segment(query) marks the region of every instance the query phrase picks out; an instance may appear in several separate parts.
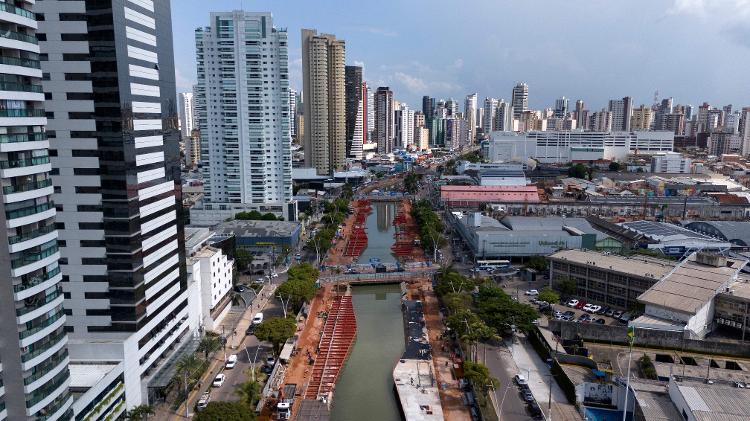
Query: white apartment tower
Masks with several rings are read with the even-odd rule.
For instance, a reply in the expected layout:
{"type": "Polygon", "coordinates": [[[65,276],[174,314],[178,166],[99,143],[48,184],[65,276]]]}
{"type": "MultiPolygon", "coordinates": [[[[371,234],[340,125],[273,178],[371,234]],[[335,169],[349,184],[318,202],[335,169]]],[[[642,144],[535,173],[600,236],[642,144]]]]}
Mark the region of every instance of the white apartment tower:
{"type": "Polygon", "coordinates": [[[289,89],[289,116],[290,136],[295,139],[297,134],[296,125],[297,105],[297,100],[298,92],[293,89],[289,89]]]}
{"type": "Polygon", "coordinates": [[[244,210],[255,210],[279,214],[290,220],[286,204],[291,201],[292,191],[291,171],[290,102],[287,32],[274,27],[272,14],[235,11],[211,13],[211,26],[195,30],[198,84],[196,99],[201,135],[201,158],[204,181],[204,195],[203,211],[195,211],[196,216],[209,214],[223,217],[227,211],[231,214],[244,210]]]}
{"type": "Polygon", "coordinates": [[[482,120],[483,126],[483,132],[488,135],[496,129],[495,124],[496,115],[498,103],[498,100],[494,98],[485,98],[483,107],[484,115],[482,120]]]}
{"type": "Polygon", "coordinates": [[[476,131],[477,125],[476,112],[478,104],[477,103],[478,97],[477,93],[472,93],[474,94],[467,95],[465,99],[464,117],[467,122],[467,126],[469,141],[473,141],[476,137],[476,131]]]}
{"type": "Polygon", "coordinates": [[[495,120],[493,124],[495,131],[513,131],[513,109],[510,103],[507,103],[502,99],[497,102],[497,108],[495,114],[495,120]]]}
{"type": "Polygon", "coordinates": [[[610,100],[608,110],[612,115],[612,131],[631,131],[631,120],[633,113],[633,102],[631,97],[625,97],[619,100],[610,100]]]}
{"type": "Polygon", "coordinates": [[[346,155],[346,114],[345,91],[345,42],[329,34],[317,34],[316,30],[302,29],[302,51],[304,106],[304,142],[305,166],[315,168],[319,175],[329,175],[344,168],[346,155]]]}
{"type": "MultiPolygon", "coordinates": [[[[36,1],[33,12],[45,19],[39,22],[40,48],[46,59],[40,65],[48,76],[43,82],[51,151],[60,249],[70,360],[116,362],[122,366],[125,404],[119,406],[119,412],[150,402],[149,395],[173,352],[191,339],[196,327],[188,323],[188,298],[181,205],[179,139],[170,2],[146,0],[74,1],[36,1]]],[[[61,307],[32,314],[41,318],[26,325],[37,333],[57,329],[63,321],[61,307]]],[[[46,380],[36,400],[58,399],[65,387],[61,372],[46,380]]],[[[35,356],[51,358],[60,344],[50,340],[32,351],[35,356]]],[[[53,269],[49,249],[38,251],[48,271],[53,269]]],[[[46,298],[39,301],[51,303],[59,301],[48,288],[46,298]]],[[[32,207],[36,213],[51,204],[46,200],[32,207]]],[[[3,370],[10,363],[3,359],[3,370]]]]}
{"type": "Polygon", "coordinates": [[[415,111],[410,109],[407,104],[401,104],[400,108],[395,111],[395,116],[394,120],[395,126],[394,130],[395,138],[395,143],[394,148],[401,149],[406,149],[414,146],[415,142],[414,137],[414,127],[415,111]]]}
{"type": "Polygon", "coordinates": [[[69,360],[63,303],[62,276],[59,265],[58,232],[55,225],[56,208],[52,200],[53,189],[48,138],[43,129],[46,123],[40,63],[40,48],[36,37],[37,23],[32,9],[33,1],[3,2],[0,11],[0,24],[2,31],[0,38],[0,76],[2,80],[0,95],[0,181],[2,185],[0,218],[4,227],[0,236],[0,277],[3,281],[0,293],[0,315],[4,321],[0,327],[0,420],[69,420],[74,416],[71,407],[73,398],[69,392],[70,375],[68,367],[69,360]]]}
{"type": "Polygon", "coordinates": [[[181,134],[183,142],[189,138],[194,128],[196,128],[195,123],[195,117],[193,93],[190,92],[178,93],[178,102],[179,124],[181,134]]]}

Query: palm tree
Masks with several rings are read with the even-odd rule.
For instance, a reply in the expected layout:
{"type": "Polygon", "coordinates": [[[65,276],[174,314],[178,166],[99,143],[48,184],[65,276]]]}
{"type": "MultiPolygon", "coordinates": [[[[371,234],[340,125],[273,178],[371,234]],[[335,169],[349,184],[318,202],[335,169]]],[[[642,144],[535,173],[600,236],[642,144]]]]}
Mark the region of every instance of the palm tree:
{"type": "Polygon", "coordinates": [[[210,354],[220,349],[222,345],[221,341],[217,335],[212,333],[207,333],[201,340],[197,348],[197,352],[204,352],[204,359],[208,360],[210,354]]]}
{"type": "Polygon", "coordinates": [[[258,382],[252,381],[248,381],[239,385],[235,392],[235,394],[241,399],[239,400],[252,408],[258,402],[261,392],[261,386],[258,382]]]}
{"type": "Polygon", "coordinates": [[[125,419],[131,421],[139,421],[146,420],[150,417],[148,416],[156,414],[154,408],[148,405],[139,405],[130,410],[125,413],[125,419]]]}

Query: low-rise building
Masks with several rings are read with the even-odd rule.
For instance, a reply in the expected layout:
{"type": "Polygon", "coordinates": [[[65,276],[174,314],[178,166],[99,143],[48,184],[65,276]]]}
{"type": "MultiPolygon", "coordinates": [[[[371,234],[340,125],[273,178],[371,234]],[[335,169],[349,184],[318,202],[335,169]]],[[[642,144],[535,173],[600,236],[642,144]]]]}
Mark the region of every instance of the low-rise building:
{"type": "Polygon", "coordinates": [[[637,298],[649,289],[674,268],[675,263],[669,260],[659,259],[637,255],[629,257],[625,257],[605,252],[601,252],[581,250],[562,250],[547,257],[549,264],[551,282],[555,287],[560,282],[567,279],[575,281],[577,289],[575,295],[589,302],[630,310],[638,306],[637,298]]]}
{"type": "Polygon", "coordinates": [[[292,250],[297,247],[300,238],[301,230],[301,224],[297,222],[271,221],[254,220],[234,220],[224,222],[212,228],[217,238],[228,237],[234,236],[236,241],[235,246],[256,251],[265,251],[279,253],[285,249],[292,250]]]}
{"type": "Polygon", "coordinates": [[[656,173],[691,173],[691,159],[682,155],[682,154],[675,152],[665,152],[663,153],[658,153],[652,157],[651,166],[651,172],[656,173]]]}
{"type": "Polygon", "coordinates": [[[750,247],[750,222],[742,221],[688,221],[683,225],[690,230],[723,241],[731,243],[733,247],[742,249],[750,247]]]}
{"type": "Polygon", "coordinates": [[[738,421],[750,419],[750,390],[742,388],[735,388],[729,385],[709,384],[698,382],[676,381],[672,378],[669,383],[669,395],[683,421],[710,421],[714,420],[731,421],[738,421]]]}
{"type": "Polygon", "coordinates": [[[229,293],[233,286],[234,261],[228,258],[220,248],[213,247],[208,244],[214,234],[205,228],[187,228],[186,230],[186,259],[189,289],[191,290],[190,296],[196,301],[189,303],[200,308],[200,326],[208,330],[214,330],[224,318],[231,308],[231,297],[229,293]]]}
{"type": "Polygon", "coordinates": [[[499,220],[478,212],[472,213],[453,212],[452,217],[454,225],[477,259],[520,257],[551,254],[561,249],[573,249],[584,248],[593,249],[598,247],[619,249],[622,245],[593,228],[584,218],[569,218],[553,216],[545,217],[523,217],[507,216],[499,220]]]}
{"type": "Polygon", "coordinates": [[[639,220],[641,221],[624,222],[619,225],[650,240],[650,242],[647,246],[647,249],[658,250],[665,255],[678,257],[690,252],[698,250],[726,250],[731,247],[731,243],[706,236],[674,224],[653,221],[639,220]]]}
{"type": "Polygon", "coordinates": [[[458,186],[451,185],[440,187],[441,200],[445,206],[453,208],[481,208],[488,204],[508,202],[516,202],[539,203],[540,199],[538,190],[535,185],[511,186],[458,186]]]}

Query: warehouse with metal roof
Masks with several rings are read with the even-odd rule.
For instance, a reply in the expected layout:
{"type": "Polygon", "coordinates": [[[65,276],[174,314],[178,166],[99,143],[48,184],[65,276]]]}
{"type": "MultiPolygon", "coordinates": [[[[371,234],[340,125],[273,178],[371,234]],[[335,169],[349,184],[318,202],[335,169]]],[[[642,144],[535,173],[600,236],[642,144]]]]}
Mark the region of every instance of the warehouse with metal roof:
{"type": "Polygon", "coordinates": [[[738,221],[689,221],[684,223],[685,228],[695,232],[731,243],[736,246],[743,247],[750,247],[750,222],[738,221]]]}

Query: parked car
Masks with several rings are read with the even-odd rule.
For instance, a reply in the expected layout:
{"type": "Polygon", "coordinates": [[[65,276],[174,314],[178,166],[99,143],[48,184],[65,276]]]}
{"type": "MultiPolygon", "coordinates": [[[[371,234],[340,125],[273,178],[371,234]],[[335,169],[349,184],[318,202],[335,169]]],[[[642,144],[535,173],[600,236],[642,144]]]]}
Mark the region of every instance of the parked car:
{"type": "Polygon", "coordinates": [[[525,385],[527,384],[527,380],[525,378],[522,374],[517,374],[516,376],[515,374],[514,380],[519,386],[521,385],[525,385]]]}
{"type": "Polygon", "coordinates": [[[538,290],[534,289],[530,289],[532,290],[527,290],[525,293],[525,295],[531,296],[535,296],[539,295],[539,294],[538,290]]]}
{"type": "Polygon", "coordinates": [[[274,272],[273,271],[270,275],[271,278],[277,278],[279,276],[278,273],[274,272]]]}
{"type": "Polygon", "coordinates": [[[251,324],[246,330],[245,334],[249,336],[254,334],[254,328],[256,327],[251,324]]]}
{"type": "Polygon", "coordinates": [[[583,306],[582,310],[586,311],[587,312],[591,312],[592,310],[593,304],[587,304],[583,306]]]}
{"type": "Polygon", "coordinates": [[[556,318],[564,316],[562,315],[564,314],[560,311],[559,310],[555,310],[553,314],[553,316],[556,318]]]}
{"type": "Polygon", "coordinates": [[[534,397],[532,393],[528,390],[525,390],[521,392],[522,397],[525,402],[532,402],[534,401],[534,397]]]}
{"type": "Polygon", "coordinates": [[[575,316],[575,312],[570,310],[569,310],[562,313],[566,316],[570,316],[571,317],[575,316]]]}
{"type": "Polygon", "coordinates": [[[581,301],[574,307],[577,309],[582,309],[587,303],[585,301],[581,301]]]}
{"type": "Polygon", "coordinates": [[[607,316],[612,317],[615,311],[614,309],[608,307],[604,314],[607,316]]]}
{"type": "Polygon", "coordinates": [[[598,318],[600,319],[595,319],[594,322],[595,323],[603,325],[607,323],[606,322],[603,318],[598,318]]]}
{"type": "Polygon", "coordinates": [[[529,402],[528,407],[529,411],[534,418],[537,418],[542,416],[542,412],[540,407],[539,406],[536,402],[532,401],[533,402],[529,402]]]}
{"type": "Polygon", "coordinates": [[[202,394],[198,401],[196,405],[196,409],[197,411],[201,411],[206,408],[208,404],[210,401],[210,392],[207,391],[202,394]]]}
{"type": "Polygon", "coordinates": [[[567,306],[571,307],[575,307],[579,304],[579,300],[575,299],[570,299],[572,300],[568,301],[567,306]]]}
{"type": "Polygon", "coordinates": [[[217,388],[222,386],[224,384],[226,377],[224,373],[220,373],[218,374],[217,374],[212,383],[212,386],[217,388]]]}
{"type": "Polygon", "coordinates": [[[612,316],[613,317],[617,319],[619,319],[621,315],[622,317],[623,311],[618,310],[614,312],[612,316]]]}
{"type": "Polygon", "coordinates": [[[590,312],[593,313],[599,313],[602,307],[599,305],[590,304],[590,312]]]}
{"type": "Polygon", "coordinates": [[[275,364],[275,359],[272,355],[268,355],[265,361],[266,366],[267,365],[273,367],[275,364]]]}
{"type": "Polygon", "coordinates": [[[629,313],[623,313],[619,318],[619,320],[623,323],[628,323],[632,316],[631,313],[627,312],[629,313]]]}
{"type": "Polygon", "coordinates": [[[246,289],[245,285],[239,284],[237,285],[235,285],[234,288],[235,291],[240,293],[245,292],[246,289]]]}

